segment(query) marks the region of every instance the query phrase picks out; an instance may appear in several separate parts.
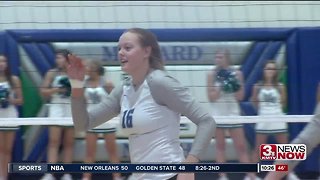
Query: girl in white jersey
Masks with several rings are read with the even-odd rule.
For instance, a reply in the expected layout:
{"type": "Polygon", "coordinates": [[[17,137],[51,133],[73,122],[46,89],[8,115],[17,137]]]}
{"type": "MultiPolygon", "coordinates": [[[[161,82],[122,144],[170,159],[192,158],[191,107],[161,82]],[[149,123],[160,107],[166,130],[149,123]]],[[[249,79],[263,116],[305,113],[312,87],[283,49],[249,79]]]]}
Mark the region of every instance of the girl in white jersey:
{"type": "MultiPolygon", "coordinates": [[[[114,87],[112,81],[107,81],[104,77],[104,69],[100,61],[94,60],[87,60],[86,65],[86,71],[87,77],[85,81],[85,95],[88,106],[88,109],[96,107],[101,101],[103,99],[111,92],[114,87]]],[[[98,134],[102,133],[104,134],[105,144],[108,155],[110,162],[115,163],[120,163],[118,156],[116,143],[116,139],[115,135],[116,129],[115,127],[109,124],[108,126],[98,127],[87,131],[86,138],[86,154],[85,163],[94,163],[96,154],[96,143],[98,138],[98,134]]],[[[84,173],[82,180],[91,180],[91,173],[84,173]]],[[[121,180],[121,173],[113,173],[113,180],[121,180]]]]}
{"type": "MultiPolygon", "coordinates": [[[[15,106],[23,104],[23,99],[21,87],[21,83],[19,77],[12,75],[9,68],[7,59],[4,55],[0,55],[0,118],[18,118],[18,113],[15,106]]],[[[11,127],[5,126],[0,128],[0,180],[8,180],[8,164],[11,160],[13,143],[15,139],[15,132],[18,128],[18,126],[11,127]]]]}
{"type": "MultiPolygon", "coordinates": [[[[243,77],[242,72],[231,67],[230,66],[231,61],[230,56],[230,51],[226,50],[217,50],[215,56],[215,60],[216,68],[209,72],[207,78],[207,86],[208,98],[211,103],[212,107],[212,114],[220,116],[240,116],[241,114],[240,108],[238,102],[242,100],[244,96],[243,81],[243,77]],[[231,78],[235,80],[227,80],[231,78]]],[[[250,160],[246,146],[246,141],[243,129],[242,124],[217,124],[217,128],[215,133],[216,147],[216,163],[225,163],[225,151],[226,153],[225,144],[225,137],[228,131],[233,141],[234,146],[239,157],[239,161],[243,163],[249,163],[250,160]]],[[[224,173],[219,173],[219,180],[228,180],[227,175],[224,173]]],[[[254,173],[249,173],[244,179],[255,179],[254,173]]]]}
{"type": "MultiPolygon", "coordinates": [[[[57,67],[48,71],[46,74],[41,90],[42,96],[52,99],[49,105],[49,117],[71,117],[70,98],[70,84],[66,72],[66,68],[67,58],[70,53],[67,49],[56,50],[56,57],[55,55],[56,63],[57,67]]],[[[73,156],[74,131],[72,126],[49,126],[49,139],[47,151],[48,155],[48,163],[57,163],[59,160],[59,148],[62,134],[63,136],[63,163],[71,163],[73,156]]],[[[56,178],[51,174],[45,174],[41,180],[53,180],[56,178]]],[[[61,179],[64,180],[71,180],[72,178],[70,174],[64,174],[61,179]]]]}
{"type": "MultiPolygon", "coordinates": [[[[277,67],[275,61],[271,60],[266,62],[264,68],[262,81],[254,85],[251,100],[257,109],[259,116],[276,115],[283,115],[283,108],[286,104],[286,93],[285,86],[278,82],[278,74],[277,67]]],[[[285,122],[281,122],[273,123],[264,122],[262,123],[257,123],[255,127],[256,131],[256,143],[254,153],[252,154],[252,158],[255,163],[259,161],[258,155],[260,145],[267,143],[267,139],[269,135],[274,135],[278,143],[284,144],[288,144],[287,129],[287,125],[285,122]]],[[[291,179],[295,177],[295,175],[291,173],[290,175],[291,179]]]]}
{"type": "MultiPolygon", "coordinates": [[[[122,34],[119,40],[119,49],[118,54],[121,64],[122,70],[127,73],[132,77],[129,82],[115,88],[108,97],[103,100],[98,107],[87,112],[84,96],[83,82],[84,76],[84,68],[80,59],[72,55],[70,57],[70,64],[68,67],[68,74],[71,80],[72,88],[72,114],[74,118],[74,123],[76,131],[83,131],[95,127],[120,114],[120,121],[122,128],[129,136],[129,146],[131,163],[175,163],[190,162],[194,163],[199,162],[200,155],[204,152],[213,136],[215,128],[215,122],[211,115],[195,101],[187,89],[180,85],[178,81],[165,72],[159,45],[155,35],[148,30],[137,28],[133,28],[128,30],[122,34]],[[181,113],[197,124],[198,129],[196,133],[194,142],[190,152],[186,158],[180,145],[179,137],[180,117],[181,113]]],[[[174,179],[185,180],[194,179],[194,173],[179,174],[173,173],[142,173],[140,174],[133,174],[132,178],[139,180],[159,180],[174,179]]]]}

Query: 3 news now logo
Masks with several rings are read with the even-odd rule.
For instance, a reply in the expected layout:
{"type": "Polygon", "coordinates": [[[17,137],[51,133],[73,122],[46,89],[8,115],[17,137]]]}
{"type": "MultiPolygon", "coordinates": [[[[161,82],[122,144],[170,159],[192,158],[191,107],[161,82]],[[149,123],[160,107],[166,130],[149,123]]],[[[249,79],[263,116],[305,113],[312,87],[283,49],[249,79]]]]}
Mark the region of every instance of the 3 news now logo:
{"type": "Polygon", "coordinates": [[[307,149],[305,144],[261,144],[260,147],[260,159],[263,160],[305,160],[307,155],[307,149]]]}

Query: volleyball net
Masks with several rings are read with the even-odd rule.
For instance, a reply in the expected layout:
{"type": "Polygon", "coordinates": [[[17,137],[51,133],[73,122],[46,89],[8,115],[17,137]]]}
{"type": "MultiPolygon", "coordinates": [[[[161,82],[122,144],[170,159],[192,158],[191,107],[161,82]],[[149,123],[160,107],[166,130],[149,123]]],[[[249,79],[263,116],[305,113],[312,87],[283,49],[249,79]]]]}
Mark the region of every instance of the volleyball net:
{"type": "MultiPolygon", "coordinates": [[[[239,124],[244,123],[242,124],[267,123],[285,122],[290,123],[307,123],[311,121],[313,115],[270,115],[268,116],[214,116],[216,123],[221,124],[239,124]]],[[[32,117],[28,118],[0,118],[0,126],[22,126],[43,125],[56,125],[69,126],[73,126],[74,123],[71,117],[32,117]]],[[[106,122],[106,124],[111,124],[116,127],[119,126],[120,118],[116,117],[106,122]]],[[[181,124],[186,124],[193,123],[187,117],[183,116],[181,118],[181,124]]]]}

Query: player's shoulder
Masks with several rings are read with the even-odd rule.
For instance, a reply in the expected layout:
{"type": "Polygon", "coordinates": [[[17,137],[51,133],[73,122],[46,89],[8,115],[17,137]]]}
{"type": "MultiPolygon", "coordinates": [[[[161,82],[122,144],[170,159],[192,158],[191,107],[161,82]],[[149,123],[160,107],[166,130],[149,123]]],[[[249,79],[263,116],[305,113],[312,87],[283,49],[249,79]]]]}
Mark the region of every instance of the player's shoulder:
{"type": "Polygon", "coordinates": [[[285,90],[286,87],[284,86],[286,85],[280,82],[278,84],[278,88],[281,92],[281,90],[285,90]]]}
{"type": "Polygon", "coordinates": [[[173,83],[178,83],[178,81],[173,77],[169,75],[166,71],[162,70],[154,70],[148,75],[147,79],[148,85],[149,83],[150,88],[166,88],[170,87],[173,83]]]}
{"type": "Polygon", "coordinates": [[[57,68],[54,68],[50,69],[46,72],[50,73],[54,73],[58,72],[58,69],[57,68]]]}
{"type": "Polygon", "coordinates": [[[46,74],[48,75],[46,76],[54,76],[58,73],[58,69],[56,68],[51,68],[53,69],[49,69],[46,74]]]}
{"type": "Polygon", "coordinates": [[[12,75],[11,78],[13,81],[19,81],[20,79],[18,76],[14,75],[12,75]]]}

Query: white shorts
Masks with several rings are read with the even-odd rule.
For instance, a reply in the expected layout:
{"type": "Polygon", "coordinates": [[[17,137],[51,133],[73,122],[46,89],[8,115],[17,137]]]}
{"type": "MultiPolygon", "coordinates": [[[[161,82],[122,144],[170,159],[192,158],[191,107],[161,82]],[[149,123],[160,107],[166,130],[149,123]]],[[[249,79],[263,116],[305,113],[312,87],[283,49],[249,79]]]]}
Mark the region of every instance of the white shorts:
{"type": "MultiPolygon", "coordinates": [[[[18,118],[18,113],[15,107],[16,106],[11,105],[7,108],[0,108],[0,117],[3,118],[18,118]]],[[[8,131],[13,130],[13,131],[18,129],[20,127],[18,126],[1,126],[0,124],[0,130],[8,131]]]]}
{"type": "MultiPolygon", "coordinates": [[[[71,109],[71,105],[69,104],[49,104],[47,105],[48,107],[48,117],[72,117],[71,109]]],[[[74,125],[60,125],[63,127],[71,127],[74,125]]]]}
{"type": "MultiPolygon", "coordinates": [[[[285,122],[275,122],[271,123],[267,122],[261,122],[263,123],[258,123],[255,125],[255,129],[257,133],[264,134],[284,133],[288,132],[287,131],[287,123],[285,122]]],[[[268,112],[268,115],[284,115],[281,113],[275,113],[269,114],[268,112]]]]}
{"type": "MultiPolygon", "coordinates": [[[[231,103],[226,100],[226,104],[225,102],[221,102],[211,103],[212,111],[212,116],[240,116],[240,108],[237,102],[235,102],[231,103]]],[[[225,124],[221,123],[219,125],[217,122],[217,128],[242,128],[244,124],[240,123],[230,124],[225,124]]]]}

